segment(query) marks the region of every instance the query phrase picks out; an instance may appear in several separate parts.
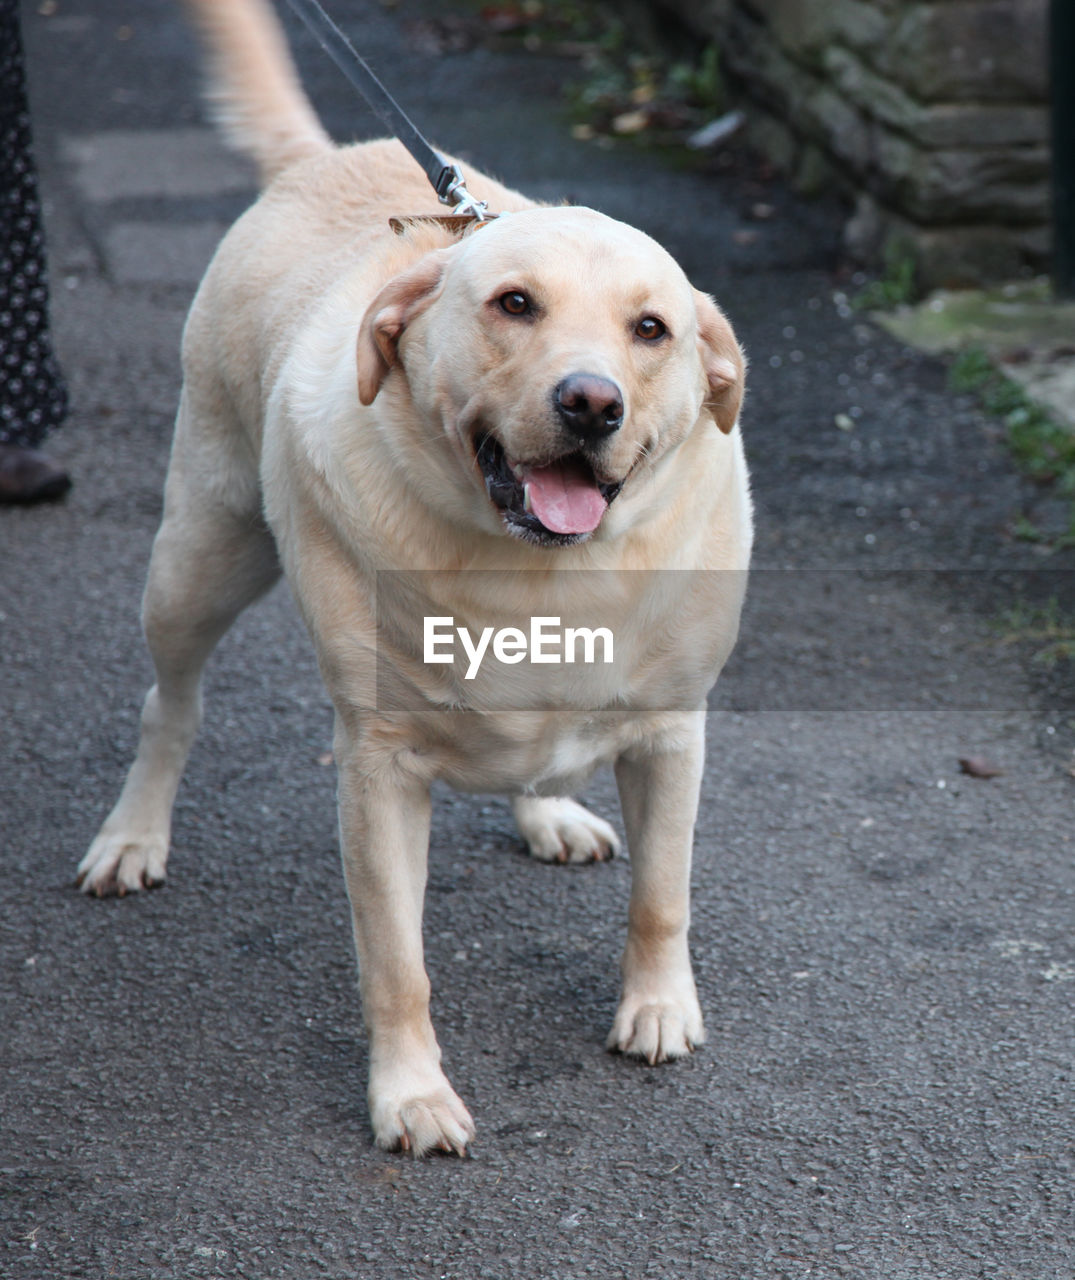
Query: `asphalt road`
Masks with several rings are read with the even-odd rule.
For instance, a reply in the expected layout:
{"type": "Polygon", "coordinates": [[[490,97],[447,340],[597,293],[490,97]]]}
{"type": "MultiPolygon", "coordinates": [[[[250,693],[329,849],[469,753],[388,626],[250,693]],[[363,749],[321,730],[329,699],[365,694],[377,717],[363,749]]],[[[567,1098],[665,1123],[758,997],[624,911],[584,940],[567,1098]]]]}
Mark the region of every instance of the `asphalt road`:
{"type": "MultiPolygon", "coordinates": [[[[252,196],[249,172],[218,148],[199,107],[196,52],[175,5],[158,0],[57,0],[25,12],[36,125],[50,220],[55,323],[75,409],[55,447],[77,478],[62,507],[0,511],[0,963],[0,1274],[14,1278],[335,1277],[580,1280],[584,1277],[855,1277],[864,1280],[1070,1280],[1075,1275],[1073,721],[1070,667],[1049,673],[996,621],[1018,600],[1073,602],[1070,555],[1047,558],[1008,535],[1017,514],[1052,501],[1014,477],[993,423],[946,388],[943,366],[900,348],[848,309],[833,206],[799,204],[746,157],[706,173],[672,169],[628,146],[609,151],[570,139],[559,108],[566,63],[477,44],[446,52],[417,5],[335,1],[333,9],[436,138],[540,197],[565,195],[636,223],[662,240],[730,312],[753,361],[744,424],[758,507],[758,557],[741,644],[715,698],[697,844],[693,952],[710,1041],[691,1061],[651,1070],[607,1055],[601,1047],[616,1001],[628,876],[625,862],[568,870],[527,860],[502,801],[437,795],[426,928],[435,1017],[449,1075],[479,1124],[473,1158],[417,1161],[373,1149],[364,1112],[365,1056],[334,820],[329,711],[302,628],[283,589],[245,617],[223,644],[209,676],[207,720],[178,800],[168,887],[124,901],[89,902],[72,889],[75,864],[113,800],[131,751],[148,670],[136,619],[178,388],[177,345],[185,308],[216,237],[252,196]],[[964,756],[984,757],[1005,771],[988,781],[959,773],[964,756]]],[[[298,31],[294,41],[312,94],[337,137],[376,132],[338,73],[298,31]]],[[[597,778],[587,799],[613,816],[612,780],[597,778]]]]}

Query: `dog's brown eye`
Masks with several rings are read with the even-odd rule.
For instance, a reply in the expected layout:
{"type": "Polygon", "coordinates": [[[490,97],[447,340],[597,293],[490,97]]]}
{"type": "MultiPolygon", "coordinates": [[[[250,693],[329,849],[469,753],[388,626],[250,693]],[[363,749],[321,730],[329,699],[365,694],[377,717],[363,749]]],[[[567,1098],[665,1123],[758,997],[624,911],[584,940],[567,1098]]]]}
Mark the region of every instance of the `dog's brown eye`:
{"type": "Polygon", "coordinates": [[[636,335],[648,341],[654,341],[662,337],[667,331],[666,327],[657,317],[647,316],[640,320],[635,328],[636,335]]]}
{"type": "Polygon", "coordinates": [[[517,291],[508,291],[500,296],[499,303],[504,311],[513,316],[521,316],[530,313],[532,307],[529,299],[524,293],[517,291]]]}

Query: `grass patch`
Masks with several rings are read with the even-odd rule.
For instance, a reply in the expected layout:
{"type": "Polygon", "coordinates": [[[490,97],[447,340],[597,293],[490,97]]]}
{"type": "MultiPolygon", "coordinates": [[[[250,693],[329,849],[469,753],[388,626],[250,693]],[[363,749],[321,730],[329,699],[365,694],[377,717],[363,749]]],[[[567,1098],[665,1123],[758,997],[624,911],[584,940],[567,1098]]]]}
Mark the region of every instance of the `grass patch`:
{"type": "Polygon", "coordinates": [[[911,303],[919,297],[917,265],[913,249],[907,244],[894,237],[886,243],[883,252],[882,273],[878,278],[869,282],[852,300],[852,305],[859,310],[885,310],[911,303]]]}
{"type": "Polygon", "coordinates": [[[691,132],[726,111],[726,93],[719,52],[714,44],[702,46],[655,15],[652,6],[637,0],[613,4],[603,0],[524,0],[479,10],[500,37],[520,42],[528,49],[573,57],[581,64],[580,80],[564,88],[576,137],[622,138],[652,146],[679,146],[691,132]]]}
{"type": "Polygon", "coordinates": [[[1029,541],[1049,541],[1056,547],[1075,546],[1075,434],[1053,420],[1047,411],[1030,399],[1021,386],[995,368],[987,352],[982,347],[970,347],[955,358],[949,370],[949,387],[959,393],[976,395],[985,410],[1004,422],[1008,448],[1024,474],[1037,483],[1055,485],[1057,492],[1068,499],[1068,530],[1057,538],[1046,539],[1029,520],[1021,519],[1015,527],[1015,535],[1029,541]]]}
{"type": "Polygon", "coordinates": [[[631,47],[626,31],[618,45],[603,44],[588,58],[586,80],[567,91],[571,114],[581,131],[612,137],[630,138],[651,145],[673,145],[681,143],[688,134],[724,111],[726,99],[717,46],[708,44],[694,60],[676,60],[661,49],[631,47]]]}
{"type": "Polygon", "coordinates": [[[1024,601],[1013,605],[1000,616],[995,625],[1003,644],[1023,644],[1035,646],[1032,662],[1048,669],[1075,660],[1075,613],[1065,611],[1054,595],[1043,605],[1031,605],[1024,601]]]}

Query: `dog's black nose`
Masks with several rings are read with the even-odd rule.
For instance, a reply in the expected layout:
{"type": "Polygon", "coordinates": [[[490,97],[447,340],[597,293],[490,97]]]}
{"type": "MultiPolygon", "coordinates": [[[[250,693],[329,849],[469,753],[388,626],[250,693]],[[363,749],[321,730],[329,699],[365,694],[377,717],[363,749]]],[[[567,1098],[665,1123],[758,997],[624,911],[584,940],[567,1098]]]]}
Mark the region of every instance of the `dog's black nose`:
{"type": "Polygon", "coordinates": [[[624,410],[622,393],[615,383],[608,379],[587,373],[574,373],[567,376],[556,388],[554,398],[556,409],[566,428],[574,435],[585,441],[595,441],[613,433],[622,426],[624,410]]]}

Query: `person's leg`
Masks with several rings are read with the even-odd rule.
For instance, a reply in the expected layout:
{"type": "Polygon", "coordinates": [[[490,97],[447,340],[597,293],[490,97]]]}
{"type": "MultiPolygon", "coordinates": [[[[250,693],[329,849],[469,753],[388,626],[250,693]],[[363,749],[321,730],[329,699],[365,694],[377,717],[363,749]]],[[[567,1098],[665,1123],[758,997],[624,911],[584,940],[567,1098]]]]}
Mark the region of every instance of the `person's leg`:
{"type": "Polygon", "coordinates": [[[65,471],[39,450],[46,433],[61,422],[67,409],[67,391],[53,354],[49,330],[47,274],[41,216],[26,89],[18,0],[0,0],[0,503],[54,500],[67,491],[71,482],[65,471]]]}

